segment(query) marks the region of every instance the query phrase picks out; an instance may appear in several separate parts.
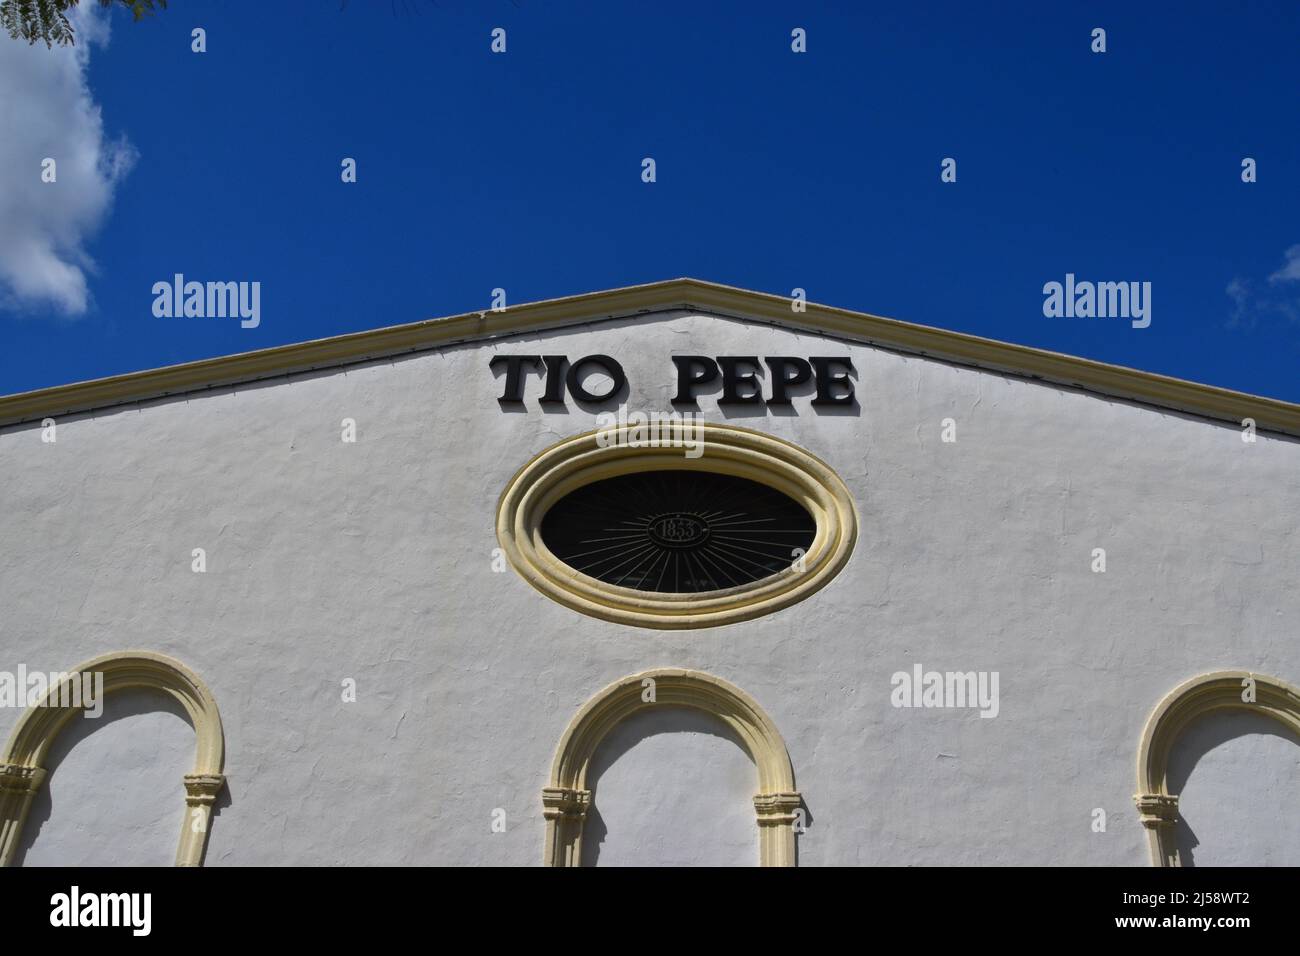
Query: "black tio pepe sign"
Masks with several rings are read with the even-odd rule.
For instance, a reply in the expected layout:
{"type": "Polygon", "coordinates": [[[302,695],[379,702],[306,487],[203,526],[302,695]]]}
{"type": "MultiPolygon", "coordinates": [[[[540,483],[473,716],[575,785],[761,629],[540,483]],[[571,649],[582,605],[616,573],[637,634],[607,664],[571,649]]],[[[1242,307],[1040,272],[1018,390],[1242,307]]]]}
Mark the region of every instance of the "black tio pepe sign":
{"type": "MultiPolygon", "coordinates": [[[[792,404],[791,392],[810,383],[815,393],[812,406],[848,406],[854,404],[853,365],[849,357],[766,357],[761,360],[754,356],[716,356],[682,355],[670,357],[676,369],[677,390],[671,402],[675,405],[694,405],[700,392],[720,388],[719,406],[752,405],[787,406],[792,404]],[[764,364],[768,370],[768,391],[766,395],[759,375],[764,364]]],[[[564,405],[565,393],[581,404],[598,404],[619,399],[628,385],[622,365],[608,355],[594,354],[570,362],[564,355],[501,355],[491,358],[490,366],[494,374],[504,368],[504,390],[498,400],[503,406],[523,403],[527,370],[541,373],[543,388],[540,403],[564,405]],[[595,370],[601,372],[611,380],[604,393],[593,393],[583,386],[584,377],[595,370]]]]}

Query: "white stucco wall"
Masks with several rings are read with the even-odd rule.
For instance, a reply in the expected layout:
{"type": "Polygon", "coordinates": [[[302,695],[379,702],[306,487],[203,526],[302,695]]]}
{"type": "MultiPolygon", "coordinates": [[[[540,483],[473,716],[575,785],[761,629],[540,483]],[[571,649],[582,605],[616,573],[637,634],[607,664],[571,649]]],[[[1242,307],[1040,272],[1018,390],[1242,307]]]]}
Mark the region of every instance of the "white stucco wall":
{"type": "Polygon", "coordinates": [[[712,715],[669,706],[639,712],[618,725],[605,739],[595,755],[587,783],[599,795],[584,827],[582,853],[584,865],[619,866],[747,866],[759,862],[752,801],[756,771],[740,740],[712,715]]]}
{"type": "Polygon", "coordinates": [[[183,818],[182,806],[176,797],[179,778],[191,770],[195,738],[182,709],[164,694],[130,690],[107,696],[100,717],[76,718],[54,742],[47,764],[52,771],[34,801],[15,862],[23,865],[170,866],[174,862],[183,818]]]}
{"type": "MultiPolygon", "coordinates": [[[[1300,446],[1268,435],[1245,445],[1234,428],[1073,391],[729,319],[676,313],[529,336],[67,418],[48,445],[35,425],[1,431],[0,669],[61,670],[104,651],[141,647],[178,657],[212,687],[226,724],[228,792],[211,827],[208,864],[541,863],[541,798],[557,740],[576,709],[612,679],[657,665],[701,668],[740,686],[766,709],[786,739],[810,822],[798,845],[801,864],[1146,864],[1149,851],[1132,805],[1138,735],[1155,702],[1188,676],[1235,666],[1298,680],[1300,446]],[[788,414],[720,412],[706,396],[704,414],[791,439],[834,466],[860,511],[860,538],[847,568],[812,599],[756,621],[710,630],[661,633],[591,620],[541,597],[512,572],[492,572],[496,498],[517,468],[550,443],[595,426],[594,410],[542,411],[533,377],[524,410],[501,410],[493,353],[611,354],[628,371],[631,409],[667,411],[675,380],[669,354],[852,355],[859,409],[820,415],[803,395],[788,414]],[[996,720],[957,710],[893,709],[889,676],[918,662],[928,669],[999,671],[1002,707],[996,720]],[[357,419],[359,442],[340,442],[342,418],[357,419]],[[1108,573],[1090,572],[1094,547],[1107,549],[1108,573]],[[941,419],[957,420],[957,443],[940,442],[941,419]],[[207,549],[207,573],[191,572],[191,549],[207,549]],[[357,680],[357,703],[340,701],[341,680],[357,680]],[[1091,832],[1095,807],[1108,811],[1107,832],[1091,832]],[[493,809],[506,810],[507,832],[492,833],[493,809]]],[[[84,825],[124,834],[139,822],[97,793],[99,765],[66,760],[57,786],[87,793],[84,825]]],[[[46,826],[28,860],[79,860],[71,834],[46,826]]],[[[1277,737],[1252,733],[1233,741],[1234,760],[1277,760],[1277,737]]],[[[717,820],[682,814],[677,852],[716,832],[717,820]]],[[[635,820],[678,808],[679,791],[652,787],[635,820]]],[[[1274,820],[1230,815],[1250,846],[1274,820]]],[[[182,800],[179,775],[162,829],[175,827],[182,800]]],[[[72,754],[112,743],[108,732],[92,734],[72,754]]],[[[0,709],[0,733],[9,733],[18,711],[0,709]]],[[[628,771],[645,776],[638,744],[628,771]]],[[[652,734],[646,754],[666,754],[652,734]]],[[[687,767],[707,754],[684,749],[687,767]]]]}
{"type": "Polygon", "coordinates": [[[1203,717],[1190,726],[1176,745],[1170,761],[1170,788],[1180,794],[1180,818],[1177,840],[1183,864],[1218,866],[1300,866],[1300,767],[1300,738],[1280,723],[1261,715],[1234,712],[1203,717]],[[1254,825],[1240,826],[1241,819],[1254,825]]]}

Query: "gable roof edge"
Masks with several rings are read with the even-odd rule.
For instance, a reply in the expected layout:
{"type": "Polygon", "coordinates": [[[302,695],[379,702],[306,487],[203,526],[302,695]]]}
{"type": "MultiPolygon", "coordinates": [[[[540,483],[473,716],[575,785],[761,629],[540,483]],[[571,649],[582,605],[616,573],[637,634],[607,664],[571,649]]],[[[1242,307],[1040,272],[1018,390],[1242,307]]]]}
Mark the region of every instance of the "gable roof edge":
{"type": "Polygon", "coordinates": [[[359,332],[42,389],[0,397],[0,427],[53,417],[380,359],[464,343],[675,309],[697,309],[819,334],[965,366],[1021,376],[1240,425],[1242,419],[1253,418],[1257,429],[1300,437],[1300,405],[1054,352],[812,303],[802,312],[794,312],[789,298],[684,278],[512,306],[500,312],[478,312],[359,332]]]}

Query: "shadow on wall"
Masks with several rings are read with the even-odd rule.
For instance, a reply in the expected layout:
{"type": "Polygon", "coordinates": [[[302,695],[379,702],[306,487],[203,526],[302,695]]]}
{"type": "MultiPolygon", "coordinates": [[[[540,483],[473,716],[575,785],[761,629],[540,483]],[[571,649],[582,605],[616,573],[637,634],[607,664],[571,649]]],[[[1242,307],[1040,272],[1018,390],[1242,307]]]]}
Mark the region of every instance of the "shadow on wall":
{"type": "MultiPolygon", "coordinates": [[[[49,775],[33,800],[14,859],[14,865],[171,865],[174,861],[185,796],[183,775],[190,772],[194,757],[194,731],[184,708],[167,694],[143,689],[122,691],[104,697],[102,714],[98,718],[73,717],[57,735],[44,762],[49,775]],[[151,720],[130,720],[159,714],[151,720]]],[[[228,801],[225,788],[213,815],[228,801]]]]}
{"type": "Polygon", "coordinates": [[[753,798],[757,790],[757,770],[739,738],[723,722],[709,714],[686,707],[667,706],[639,711],[610,731],[593,756],[586,783],[594,795],[583,830],[581,865],[758,865],[758,833],[753,798]]]}
{"type": "Polygon", "coordinates": [[[1194,866],[1205,838],[1203,865],[1300,865],[1300,858],[1278,859],[1271,855],[1282,848],[1300,846],[1300,827],[1293,809],[1300,801],[1300,737],[1269,716],[1244,712],[1226,712],[1199,718],[1183,733],[1171,751],[1168,768],[1169,792],[1179,794],[1180,813],[1175,835],[1182,866],[1194,866]],[[1289,837],[1282,830],[1289,825],[1297,831],[1289,837]]]}

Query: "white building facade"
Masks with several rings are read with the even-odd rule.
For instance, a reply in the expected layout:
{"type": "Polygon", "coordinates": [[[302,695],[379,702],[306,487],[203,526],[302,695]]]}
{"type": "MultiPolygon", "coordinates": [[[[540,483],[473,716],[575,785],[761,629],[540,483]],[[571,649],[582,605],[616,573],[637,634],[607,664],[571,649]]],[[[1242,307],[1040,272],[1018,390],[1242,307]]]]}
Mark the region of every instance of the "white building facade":
{"type": "Polygon", "coordinates": [[[678,280],[365,333],[0,399],[0,672],[0,856],[17,864],[951,865],[1300,865],[1300,406],[694,280],[678,280]],[[56,694],[84,671],[97,719],[56,694]],[[36,675],[54,674],[55,700],[39,700],[36,675]]]}

